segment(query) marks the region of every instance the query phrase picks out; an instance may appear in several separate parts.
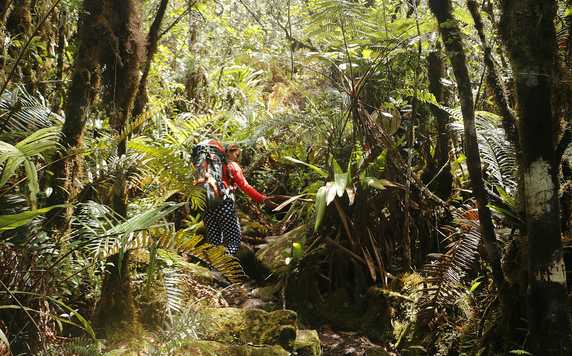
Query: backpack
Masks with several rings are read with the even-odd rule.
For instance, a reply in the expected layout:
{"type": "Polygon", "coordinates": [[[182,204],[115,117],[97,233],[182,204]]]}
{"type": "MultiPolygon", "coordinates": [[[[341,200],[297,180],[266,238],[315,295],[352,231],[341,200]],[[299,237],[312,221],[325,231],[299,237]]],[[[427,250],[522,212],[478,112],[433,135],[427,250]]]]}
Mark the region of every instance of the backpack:
{"type": "Polygon", "coordinates": [[[226,156],[224,147],[217,140],[205,140],[195,145],[192,150],[191,157],[193,165],[196,170],[195,175],[194,184],[200,186],[205,189],[207,206],[210,208],[214,207],[223,201],[227,197],[228,193],[223,180],[224,174],[224,167],[226,164],[226,156]]]}

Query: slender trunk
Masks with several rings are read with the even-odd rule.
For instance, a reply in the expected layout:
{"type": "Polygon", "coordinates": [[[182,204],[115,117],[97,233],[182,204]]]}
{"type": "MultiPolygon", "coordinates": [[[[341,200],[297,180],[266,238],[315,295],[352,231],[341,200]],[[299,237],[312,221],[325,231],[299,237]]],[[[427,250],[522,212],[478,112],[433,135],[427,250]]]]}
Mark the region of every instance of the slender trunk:
{"type": "Polygon", "coordinates": [[[467,6],[471,14],[484,51],[484,62],[486,69],[486,76],[487,84],[492,91],[494,100],[502,118],[502,124],[507,138],[513,145],[517,146],[518,136],[516,128],[516,122],[514,114],[509,105],[504,86],[497,73],[492,54],[491,48],[488,43],[485,34],[483,22],[475,0],[467,0],[467,6]]]}
{"type": "Polygon", "coordinates": [[[491,213],[488,207],[488,197],[485,189],[481,171],[481,162],[475,125],[474,108],[471,86],[461,35],[458,24],[452,14],[452,7],[451,0],[429,0],[429,6],[438,21],[440,33],[453,69],[458,87],[464,126],[465,149],[467,157],[467,166],[474,196],[477,202],[481,229],[488,260],[491,265],[493,278],[497,288],[501,288],[504,280],[500,264],[500,257],[491,213]]]}
{"type": "MultiPolygon", "coordinates": [[[[450,136],[448,126],[449,120],[449,116],[445,111],[438,107],[431,105],[431,111],[436,120],[437,134],[437,141],[435,153],[435,158],[437,165],[430,174],[430,179],[434,182],[428,186],[442,199],[446,200],[450,196],[452,189],[452,177],[449,160],[449,152],[450,148],[449,141],[450,136]]],[[[443,87],[441,83],[441,79],[444,71],[440,48],[438,48],[428,54],[428,68],[429,90],[435,97],[438,103],[443,103],[444,99],[443,87]]]]}
{"type": "Polygon", "coordinates": [[[143,113],[148,101],[147,88],[147,80],[155,52],[156,53],[159,36],[159,32],[166,10],[168,4],[168,0],[161,0],[154,20],[147,35],[146,54],[145,62],[143,66],[143,70],[138,89],[132,114],[132,118],[136,118],[143,113]]]}
{"type": "MultiPolygon", "coordinates": [[[[65,119],[62,130],[61,142],[63,149],[59,152],[59,156],[52,168],[54,179],[54,190],[50,198],[50,204],[62,204],[73,200],[80,189],[78,183],[83,174],[83,163],[80,152],[83,142],[84,128],[87,121],[90,107],[98,92],[100,85],[100,58],[102,50],[101,43],[98,39],[98,34],[101,30],[97,21],[102,12],[102,7],[99,0],[85,0],[81,14],[84,14],[80,20],[79,33],[80,40],[78,52],[76,56],[70,85],[67,92],[65,107],[65,119]]],[[[66,229],[72,212],[69,207],[63,215],[61,211],[53,210],[50,216],[56,228],[62,231],[66,229]]]]}
{"type": "MultiPolygon", "coordinates": [[[[11,13],[12,5],[12,0],[0,0],[0,34],[1,38],[4,38],[6,29],[6,22],[11,13]]],[[[0,70],[4,68],[4,64],[5,60],[4,55],[4,41],[0,41],[0,56],[2,61],[0,63],[0,70]]]]}
{"type": "Polygon", "coordinates": [[[64,85],[63,81],[64,75],[65,54],[66,44],[66,32],[67,14],[66,10],[61,10],[59,17],[58,39],[57,50],[57,55],[55,83],[55,101],[53,109],[56,113],[60,109],[64,94],[64,85]]]}
{"type": "Polygon", "coordinates": [[[572,353],[570,321],[568,315],[566,277],[561,237],[558,194],[559,188],[559,170],[555,155],[555,144],[560,124],[558,117],[559,108],[554,106],[554,89],[558,87],[559,77],[555,27],[556,2],[548,0],[504,0],[502,4],[503,10],[501,22],[503,39],[508,49],[515,80],[519,121],[520,154],[528,243],[528,319],[530,335],[530,350],[537,355],[563,355],[572,353]]]}

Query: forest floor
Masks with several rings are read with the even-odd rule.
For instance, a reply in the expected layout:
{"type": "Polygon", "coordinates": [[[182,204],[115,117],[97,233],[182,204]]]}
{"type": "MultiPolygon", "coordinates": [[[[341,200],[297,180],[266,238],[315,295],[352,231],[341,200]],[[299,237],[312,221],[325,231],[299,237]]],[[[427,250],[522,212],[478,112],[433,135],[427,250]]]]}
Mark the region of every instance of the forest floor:
{"type": "MultiPolygon", "coordinates": [[[[376,350],[377,354],[381,355],[380,350],[382,347],[387,353],[387,355],[398,355],[391,352],[384,345],[372,341],[366,336],[354,331],[347,331],[336,330],[335,326],[328,324],[322,324],[316,328],[320,341],[322,355],[342,356],[359,356],[372,354],[370,350],[376,350]]],[[[223,297],[228,303],[230,307],[243,308],[261,308],[267,310],[278,309],[282,308],[279,298],[272,301],[266,302],[258,298],[257,291],[261,286],[257,281],[252,280],[241,285],[233,285],[221,290],[223,297]]],[[[307,328],[311,328],[310,326],[300,325],[300,327],[307,328]]]]}

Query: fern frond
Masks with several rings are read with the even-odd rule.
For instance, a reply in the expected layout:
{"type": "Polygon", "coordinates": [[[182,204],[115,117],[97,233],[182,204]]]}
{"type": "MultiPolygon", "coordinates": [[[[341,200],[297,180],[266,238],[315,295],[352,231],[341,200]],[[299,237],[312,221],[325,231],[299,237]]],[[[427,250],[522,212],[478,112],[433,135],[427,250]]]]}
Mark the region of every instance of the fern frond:
{"type": "Polygon", "coordinates": [[[480,226],[477,220],[471,220],[463,218],[455,220],[458,227],[456,234],[459,238],[448,246],[447,252],[442,255],[438,260],[425,266],[424,271],[426,278],[427,286],[424,290],[425,294],[419,298],[418,305],[418,319],[428,322],[434,315],[438,308],[440,308],[452,305],[466,291],[462,284],[462,278],[471,268],[478,255],[478,247],[480,239],[480,226]]]}
{"type": "MultiPolygon", "coordinates": [[[[496,186],[500,186],[507,192],[512,193],[516,191],[517,179],[517,163],[516,154],[514,148],[506,138],[502,129],[498,127],[499,117],[492,113],[480,111],[475,113],[475,124],[477,131],[477,136],[483,167],[487,173],[485,180],[491,190],[496,186]]],[[[456,121],[449,124],[450,131],[460,136],[464,135],[463,119],[460,109],[456,109],[439,106],[444,110],[456,121]]]]}
{"type": "Polygon", "coordinates": [[[166,294],[166,305],[167,311],[170,317],[175,313],[181,312],[184,307],[184,291],[180,288],[182,276],[180,272],[175,269],[163,269],[164,279],[164,283],[166,294]]]}

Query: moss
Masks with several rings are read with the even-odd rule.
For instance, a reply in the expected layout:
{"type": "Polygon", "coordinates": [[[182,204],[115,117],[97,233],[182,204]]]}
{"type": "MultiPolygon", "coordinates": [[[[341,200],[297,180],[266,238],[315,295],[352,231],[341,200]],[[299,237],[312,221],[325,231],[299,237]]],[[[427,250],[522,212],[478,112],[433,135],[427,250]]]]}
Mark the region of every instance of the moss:
{"type": "Polygon", "coordinates": [[[203,338],[207,340],[216,340],[224,343],[266,345],[272,345],[277,344],[287,349],[292,349],[296,335],[296,326],[297,316],[295,312],[284,310],[277,311],[269,313],[259,309],[219,308],[206,308],[201,311],[203,323],[201,324],[209,327],[202,330],[203,338]]]}
{"type": "Polygon", "coordinates": [[[185,345],[179,350],[175,351],[174,355],[214,356],[286,356],[290,354],[280,346],[262,346],[240,345],[228,345],[214,341],[192,341],[185,345]]]}
{"type": "Polygon", "coordinates": [[[294,343],[294,350],[297,355],[302,356],[317,356],[321,355],[320,339],[316,330],[298,330],[296,335],[296,339],[294,343]]]}

